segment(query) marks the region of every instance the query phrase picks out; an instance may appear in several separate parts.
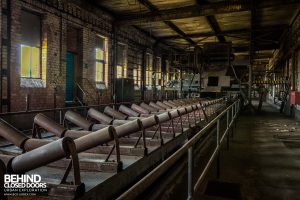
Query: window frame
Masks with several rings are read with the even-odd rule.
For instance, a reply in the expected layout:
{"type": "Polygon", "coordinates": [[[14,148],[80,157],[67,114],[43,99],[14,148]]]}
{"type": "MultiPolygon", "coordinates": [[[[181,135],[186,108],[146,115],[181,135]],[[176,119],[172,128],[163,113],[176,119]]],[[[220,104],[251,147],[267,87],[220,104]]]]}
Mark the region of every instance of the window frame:
{"type": "Polygon", "coordinates": [[[128,74],[127,76],[127,45],[123,43],[118,43],[117,50],[117,56],[119,55],[118,51],[118,47],[121,46],[125,47],[123,49],[122,57],[123,56],[122,60],[123,60],[122,64],[124,65],[119,65],[118,61],[118,57],[117,59],[116,72],[115,77],[118,78],[127,78],[128,74]],[[121,72],[122,70],[121,76],[119,73],[119,68],[122,68],[121,72]]]}
{"type": "MultiPolygon", "coordinates": [[[[26,44],[22,44],[22,40],[20,46],[20,78],[29,79],[42,79],[42,62],[43,56],[42,58],[43,38],[43,23],[42,16],[44,16],[40,13],[29,9],[23,8],[21,9],[21,13],[24,12],[31,13],[29,14],[36,15],[39,19],[40,28],[39,33],[40,38],[39,41],[39,45],[38,47],[34,46],[31,46],[26,44]],[[32,77],[31,73],[30,76],[23,76],[22,73],[22,48],[23,46],[27,46],[31,48],[31,57],[32,55],[32,48],[36,48],[39,49],[39,60],[38,73],[38,77],[32,77]]],[[[22,22],[20,22],[21,24],[21,28],[22,26],[22,22]]],[[[32,57],[29,59],[32,60],[32,57]]],[[[22,17],[22,13],[20,16],[22,17]]],[[[22,31],[21,34],[22,36],[22,31]]],[[[32,66],[31,67],[32,69],[32,66]]]]}

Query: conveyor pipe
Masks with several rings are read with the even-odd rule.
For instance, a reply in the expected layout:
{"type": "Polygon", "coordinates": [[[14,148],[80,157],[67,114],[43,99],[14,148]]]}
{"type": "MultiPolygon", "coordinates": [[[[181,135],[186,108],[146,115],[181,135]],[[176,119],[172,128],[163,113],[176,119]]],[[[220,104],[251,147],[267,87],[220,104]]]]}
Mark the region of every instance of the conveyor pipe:
{"type": "Polygon", "coordinates": [[[119,111],[129,116],[130,117],[138,117],[141,115],[139,113],[123,105],[122,104],[119,108],[119,111]]]}
{"type": "Polygon", "coordinates": [[[100,112],[93,108],[90,108],[87,114],[87,116],[98,121],[103,124],[110,125],[112,124],[113,119],[110,117],[100,112]]]}
{"type": "Polygon", "coordinates": [[[126,120],[128,116],[127,116],[124,114],[115,110],[112,108],[108,106],[106,106],[104,110],[104,113],[114,118],[114,119],[125,120],[126,120]]]}
{"type": "Polygon", "coordinates": [[[73,111],[68,110],[65,114],[64,122],[64,124],[66,120],[67,120],[80,127],[87,131],[91,131],[92,129],[92,125],[93,127],[94,123],[90,122],[83,117],[77,113],[73,111]]]}

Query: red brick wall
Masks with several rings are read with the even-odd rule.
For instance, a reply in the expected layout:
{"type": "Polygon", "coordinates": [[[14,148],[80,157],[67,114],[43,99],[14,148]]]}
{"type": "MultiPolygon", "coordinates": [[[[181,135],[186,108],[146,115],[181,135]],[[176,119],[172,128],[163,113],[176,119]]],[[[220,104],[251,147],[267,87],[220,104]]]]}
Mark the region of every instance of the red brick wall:
{"type": "MultiPolygon", "coordinates": [[[[110,89],[112,80],[111,74],[112,62],[112,17],[102,11],[96,10],[94,14],[80,8],[75,5],[62,1],[60,5],[58,1],[54,1],[54,7],[45,4],[37,0],[15,0],[10,2],[12,6],[11,33],[11,58],[10,56],[11,68],[10,72],[11,80],[10,84],[11,94],[10,102],[11,106],[11,111],[21,111],[26,109],[26,96],[30,95],[29,109],[33,109],[54,108],[54,99],[55,87],[57,92],[57,107],[63,107],[65,98],[65,89],[67,41],[67,28],[69,24],[82,30],[82,71],[83,77],[89,81],[83,81],[83,87],[88,93],[95,94],[94,88],[90,86],[90,82],[95,85],[95,60],[94,56],[95,40],[97,34],[104,36],[108,38],[108,71],[106,75],[108,78],[108,90],[103,92],[99,103],[106,103],[110,101],[111,95],[110,89]],[[21,87],[20,68],[20,60],[21,28],[20,19],[21,9],[28,9],[42,14],[42,25],[43,39],[47,41],[47,50],[45,87],[39,88],[21,87]],[[59,12],[64,9],[64,12],[59,12]]],[[[154,41],[144,35],[137,30],[130,27],[123,27],[118,30],[118,41],[127,44],[129,50],[134,49],[143,50],[144,46],[151,48],[154,41]]],[[[93,98],[85,97],[84,100],[90,104],[94,104],[93,98]]]]}

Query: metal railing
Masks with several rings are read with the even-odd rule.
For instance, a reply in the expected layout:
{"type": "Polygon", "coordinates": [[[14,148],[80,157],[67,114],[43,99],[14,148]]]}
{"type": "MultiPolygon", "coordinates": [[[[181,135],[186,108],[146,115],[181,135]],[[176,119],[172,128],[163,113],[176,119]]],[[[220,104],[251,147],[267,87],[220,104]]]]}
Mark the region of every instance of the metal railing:
{"type": "Polygon", "coordinates": [[[83,89],[83,85],[82,87],[78,82],[74,81],[74,83],[76,86],[77,93],[75,99],[76,97],[76,101],[77,99],[81,105],[85,105],[83,103],[83,98],[86,97],[88,99],[92,99],[94,103],[99,104],[99,97],[98,93],[96,93],[97,95],[95,99],[94,95],[91,94],[87,91],[83,89]],[[82,95],[80,98],[78,92],[80,91],[80,94],[82,95]]]}
{"type": "Polygon", "coordinates": [[[225,136],[228,136],[229,131],[232,127],[237,117],[239,111],[240,105],[240,100],[237,100],[229,106],[210,122],[197,133],[189,140],[179,149],[150,172],[120,196],[117,199],[119,200],[128,199],[135,199],[150,186],[162,175],[178,161],[185,153],[188,153],[188,190],[187,199],[190,200],[193,198],[193,194],[200,186],[209,170],[212,163],[219,153],[222,144],[224,140],[225,136]],[[195,144],[216,124],[217,143],[215,148],[203,170],[201,174],[193,186],[193,160],[194,162],[193,153],[193,149],[195,144]],[[220,119],[226,115],[226,129],[222,135],[220,132],[220,119]]]}

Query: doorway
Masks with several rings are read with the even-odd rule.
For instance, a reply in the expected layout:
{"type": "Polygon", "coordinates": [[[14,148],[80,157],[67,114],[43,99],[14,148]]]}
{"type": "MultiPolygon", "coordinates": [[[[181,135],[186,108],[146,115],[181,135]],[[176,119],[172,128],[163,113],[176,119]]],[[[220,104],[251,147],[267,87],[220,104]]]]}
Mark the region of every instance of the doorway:
{"type": "Polygon", "coordinates": [[[82,96],[81,91],[77,90],[81,84],[82,80],[82,29],[78,28],[68,25],[67,32],[67,45],[66,66],[66,96],[65,101],[68,105],[76,103],[76,101],[82,101],[82,96]]]}

